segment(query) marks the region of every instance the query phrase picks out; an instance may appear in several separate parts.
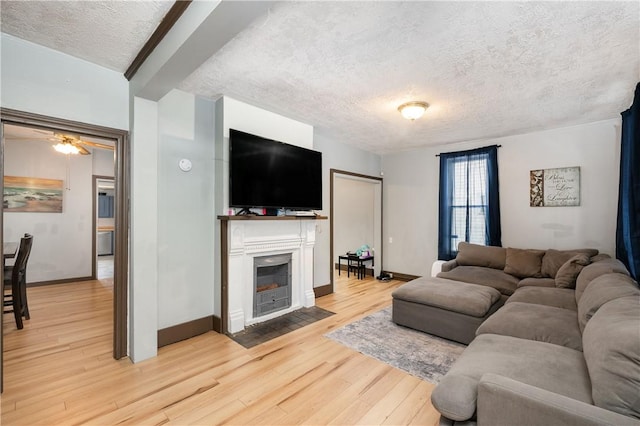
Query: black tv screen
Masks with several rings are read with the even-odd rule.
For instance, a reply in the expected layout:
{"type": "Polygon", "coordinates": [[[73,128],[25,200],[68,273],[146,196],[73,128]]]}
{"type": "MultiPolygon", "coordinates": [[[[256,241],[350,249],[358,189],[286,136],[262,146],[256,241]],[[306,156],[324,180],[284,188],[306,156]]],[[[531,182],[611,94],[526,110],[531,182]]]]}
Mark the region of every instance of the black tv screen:
{"type": "Polygon", "coordinates": [[[230,207],[249,208],[282,208],[294,210],[322,210],[322,156],[320,152],[315,151],[239,131],[230,128],[230,170],[229,174],[230,196],[230,207]]]}

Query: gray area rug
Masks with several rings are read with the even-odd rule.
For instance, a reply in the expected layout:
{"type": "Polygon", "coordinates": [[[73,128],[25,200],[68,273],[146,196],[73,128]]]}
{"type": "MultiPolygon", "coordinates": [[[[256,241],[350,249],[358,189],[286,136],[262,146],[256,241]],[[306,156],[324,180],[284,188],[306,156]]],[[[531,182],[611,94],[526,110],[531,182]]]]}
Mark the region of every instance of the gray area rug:
{"type": "Polygon", "coordinates": [[[357,351],[400,369],[431,383],[437,384],[466,347],[462,344],[444,339],[408,328],[396,325],[391,319],[391,306],[382,310],[328,333],[325,336],[357,351]]]}

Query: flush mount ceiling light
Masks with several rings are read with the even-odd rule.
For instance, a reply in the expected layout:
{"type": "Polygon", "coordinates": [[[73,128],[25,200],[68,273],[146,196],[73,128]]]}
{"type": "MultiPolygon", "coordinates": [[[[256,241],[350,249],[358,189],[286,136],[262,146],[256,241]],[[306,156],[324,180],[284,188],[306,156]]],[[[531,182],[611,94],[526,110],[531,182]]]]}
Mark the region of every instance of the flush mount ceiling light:
{"type": "Polygon", "coordinates": [[[411,101],[413,102],[408,102],[399,106],[398,110],[402,115],[405,118],[412,121],[421,117],[429,106],[429,104],[425,102],[419,101],[411,101]]]}

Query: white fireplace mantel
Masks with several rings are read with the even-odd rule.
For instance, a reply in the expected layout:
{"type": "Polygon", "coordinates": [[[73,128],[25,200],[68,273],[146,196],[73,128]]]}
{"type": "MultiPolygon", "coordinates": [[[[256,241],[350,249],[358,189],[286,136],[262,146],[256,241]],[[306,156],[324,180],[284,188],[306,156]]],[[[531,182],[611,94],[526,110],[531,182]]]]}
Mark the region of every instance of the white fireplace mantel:
{"type": "Polygon", "coordinates": [[[315,243],[316,224],[314,219],[326,219],[326,217],[272,217],[220,216],[223,233],[223,260],[227,266],[222,278],[224,289],[226,285],[226,310],[223,289],[222,316],[226,314],[227,332],[232,333],[240,332],[247,326],[268,320],[305,307],[315,306],[315,295],[313,289],[313,250],[315,243]],[[254,257],[291,253],[292,258],[291,297],[291,307],[255,318],[253,316],[254,285],[253,280],[254,257]]]}

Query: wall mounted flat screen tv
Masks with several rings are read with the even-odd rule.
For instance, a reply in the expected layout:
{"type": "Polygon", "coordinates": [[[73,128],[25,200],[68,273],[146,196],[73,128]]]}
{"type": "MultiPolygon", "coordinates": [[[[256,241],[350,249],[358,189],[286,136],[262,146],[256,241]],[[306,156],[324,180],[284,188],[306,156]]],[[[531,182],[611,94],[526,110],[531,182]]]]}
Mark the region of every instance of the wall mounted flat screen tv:
{"type": "Polygon", "coordinates": [[[320,152],[261,137],[230,128],[230,169],[229,173],[230,197],[230,207],[247,208],[282,208],[294,210],[322,210],[322,156],[320,152]]]}

